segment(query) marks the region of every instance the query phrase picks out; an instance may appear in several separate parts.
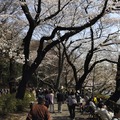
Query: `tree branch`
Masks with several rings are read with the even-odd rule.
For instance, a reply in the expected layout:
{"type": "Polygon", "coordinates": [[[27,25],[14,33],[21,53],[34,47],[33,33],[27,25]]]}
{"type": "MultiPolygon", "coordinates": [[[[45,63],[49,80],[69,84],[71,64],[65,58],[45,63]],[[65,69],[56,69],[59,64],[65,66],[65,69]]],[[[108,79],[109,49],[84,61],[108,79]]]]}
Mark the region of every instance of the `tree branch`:
{"type": "Polygon", "coordinates": [[[60,0],[58,2],[58,10],[54,13],[51,15],[47,17],[42,21],[44,21],[48,20],[52,18],[62,11],[72,0],[68,1],[60,10],[60,0]]]}
{"type": "Polygon", "coordinates": [[[38,0],[38,4],[36,12],[35,20],[37,23],[41,10],[41,0],[38,0]]]}
{"type": "Polygon", "coordinates": [[[104,6],[101,12],[101,13],[91,20],[85,24],[81,26],[77,27],[59,27],[59,26],[54,29],[50,36],[46,36],[46,37],[44,36],[41,38],[38,50],[37,52],[38,54],[34,62],[31,66],[31,67],[32,69],[30,70],[34,71],[34,69],[36,69],[39,65],[41,61],[41,56],[40,58],[41,54],[43,56],[53,47],[59,43],[65,40],[70,39],[68,38],[76,34],[89,27],[96,23],[104,14],[105,10],[106,9],[108,0],[106,0],[104,4],[104,6]],[[43,45],[45,40],[50,40],[54,38],[57,32],[58,31],[62,31],[65,30],[69,30],[72,32],[68,32],[64,34],[64,35],[59,38],[61,39],[52,42],[43,49],[43,45]],[[34,68],[32,68],[33,67],[34,65],[34,68]]]}
{"type": "Polygon", "coordinates": [[[118,62],[106,59],[101,59],[101,60],[94,62],[92,66],[90,67],[89,72],[94,68],[96,64],[106,61],[112,63],[117,64],[118,62]]]}
{"type": "Polygon", "coordinates": [[[19,0],[20,2],[21,7],[26,17],[29,22],[30,25],[34,23],[34,21],[29,11],[29,9],[26,3],[26,0],[19,0]]]}

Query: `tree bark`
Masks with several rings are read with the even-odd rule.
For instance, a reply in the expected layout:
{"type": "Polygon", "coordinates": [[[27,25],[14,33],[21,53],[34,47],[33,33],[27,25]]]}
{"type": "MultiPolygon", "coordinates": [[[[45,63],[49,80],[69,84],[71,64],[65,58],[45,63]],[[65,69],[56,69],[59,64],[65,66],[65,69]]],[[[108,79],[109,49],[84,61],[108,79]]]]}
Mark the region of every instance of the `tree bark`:
{"type": "Polygon", "coordinates": [[[27,69],[24,64],[23,68],[23,72],[24,71],[22,76],[22,80],[20,81],[16,95],[16,98],[19,99],[23,99],[25,94],[27,84],[30,79],[32,75],[29,71],[28,67],[29,69],[29,66],[27,66],[27,69]]]}
{"type": "Polygon", "coordinates": [[[15,74],[16,76],[15,68],[16,70],[15,66],[15,62],[14,58],[10,58],[10,62],[9,71],[10,72],[9,77],[9,84],[10,94],[12,94],[16,92],[16,87],[15,74]]]}
{"type": "Polygon", "coordinates": [[[113,96],[109,96],[111,97],[106,101],[106,105],[107,103],[109,105],[111,101],[115,102],[116,103],[120,97],[120,55],[119,55],[117,67],[116,80],[116,85],[115,92],[111,95],[113,96]]]}

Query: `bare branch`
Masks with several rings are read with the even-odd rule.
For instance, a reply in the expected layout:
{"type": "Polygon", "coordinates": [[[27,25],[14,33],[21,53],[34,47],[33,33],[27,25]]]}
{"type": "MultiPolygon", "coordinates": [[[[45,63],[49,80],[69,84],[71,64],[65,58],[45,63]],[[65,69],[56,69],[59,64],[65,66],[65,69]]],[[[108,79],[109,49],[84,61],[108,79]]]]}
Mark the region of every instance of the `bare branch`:
{"type": "Polygon", "coordinates": [[[106,59],[101,59],[101,60],[94,62],[92,66],[90,67],[89,72],[94,68],[96,64],[106,61],[112,63],[117,64],[118,62],[106,59]]]}
{"type": "Polygon", "coordinates": [[[20,4],[24,13],[26,17],[29,22],[30,25],[32,25],[34,21],[29,11],[29,9],[26,3],[26,0],[19,0],[20,2],[20,4]]]}
{"type": "Polygon", "coordinates": [[[60,11],[61,0],[58,0],[58,11],[60,11]]]}
{"type": "Polygon", "coordinates": [[[38,0],[38,4],[36,12],[37,12],[35,18],[36,23],[38,19],[41,11],[41,0],[38,0]]]}
{"type": "Polygon", "coordinates": [[[93,31],[92,27],[90,27],[91,37],[91,50],[88,51],[85,61],[84,66],[84,72],[87,72],[88,71],[90,62],[93,56],[94,50],[95,50],[94,47],[94,40],[93,31]]]}
{"type": "Polygon", "coordinates": [[[50,19],[54,17],[64,9],[72,0],[69,1],[60,9],[59,10],[60,6],[60,0],[58,2],[58,10],[54,13],[51,15],[47,17],[43,20],[41,21],[45,21],[50,19]]]}
{"type": "Polygon", "coordinates": [[[43,55],[41,56],[45,56],[46,53],[53,47],[59,43],[65,40],[66,40],[70,39],[68,38],[76,34],[89,27],[96,23],[104,14],[107,4],[108,0],[106,0],[104,4],[104,6],[101,12],[101,13],[91,20],[85,24],[81,26],[77,27],[59,27],[59,26],[54,29],[50,36],[45,37],[45,36],[41,38],[38,50],[38,52],[37,50],[38,54],[34,62],[31,66],[31,72],[33,72],[39,65],[41,61],[41,57],[39,56],[43,55]],[[61,31],[63,30],[71,30],[71,31],[66,33],[57,40],[52,42],[43,49],[43,45],[45,40],[50,40],[54,38],[57,32],[57,31],[61,31]],[[34,65],[34,69],[33,67],[34,65]]]}

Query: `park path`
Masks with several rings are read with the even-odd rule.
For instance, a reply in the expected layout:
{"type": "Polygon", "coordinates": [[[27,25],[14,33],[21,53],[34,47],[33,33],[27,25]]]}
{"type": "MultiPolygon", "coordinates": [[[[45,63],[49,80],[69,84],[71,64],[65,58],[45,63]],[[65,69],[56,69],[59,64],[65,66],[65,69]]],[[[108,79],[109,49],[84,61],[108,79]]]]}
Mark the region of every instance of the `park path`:
{"type": "MultiPolygon", "coordinates": [[[[63,104],[62,109],[63,107],[63,109],[62,113],[58,113],[57,110],[57,103],[55,106],[55,113],[53,113],[51,114],[52,118],[52,120],[71,120],[69,116],[69,112],[68,109],[67,104],[63,104]]],[[[86,114],[83,115],[81,114],[77,106],[76,111],[76,115],[75,120],[86,120],[87,119],[88,120],[89,116],[90,115],[84,115],[86,114]]]]}
{"type": "MultiPolygon", "coordinates": [[[[52,120],[70,120],[69,116],[68,107],[67,109],[67,104],[63,104],[62,109],[63,107],[63,109],[62,113],[58,113],[57,108],[57,104],[55,104],[54,109],[55,109],[55,113],[50,113],[51,115],[52,120]]],[[[2,116],[0,116],[0,120],[26,120],[27,112],[22,112],[24,113],[11,114],[5,118],[2,116]]],[[[90,116],[86,114],[83,114],[83,115],[78,111],[80,110],[76,108],[76,115],[75,120],[92,120],[94,119],[90,118],[90,116]]]]}

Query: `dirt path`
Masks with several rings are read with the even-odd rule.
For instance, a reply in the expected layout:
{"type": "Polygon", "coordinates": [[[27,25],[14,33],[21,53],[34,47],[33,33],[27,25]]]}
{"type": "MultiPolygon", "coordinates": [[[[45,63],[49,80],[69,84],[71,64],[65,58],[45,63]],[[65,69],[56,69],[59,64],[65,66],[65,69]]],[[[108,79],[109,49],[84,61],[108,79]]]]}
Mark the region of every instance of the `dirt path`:
{"type": "MultiPolygon", "coordinates": [[[[51,114],[52,118],[52,120],[70,120],[69,113],[67,106],[67,104],[63,104],[62,109],[63,107],[63,109],[62,113],[58,113],[57,109],[57,105],[55,105],[55,113],[53,113],[51,114]]],[[[89,118],[89,115],[83,115],[78,111],[80,110],[76,108],[76,115],[75,120],[85,120],[89,118]]]]}
{"type": "MultiPolygon", "coordinates": [[[[55,109],[55,113],[51,113],[51,116],[52,120],[70,120],[69,115],[68,109],[66,104],[63,104],[62,108],[63,106],[63,110],[62,113],[58,113],[57,108],[57,104],[55,104],[55,108],[53,109],[55,109]]],[[[4,117],[0,116],[0,120],[26,120],[27,112],[23,112],[25,113],[12,114],[8,116],[5,118],[4,117]]],[[[90,120],[92,119],[88,116],[90,115],[81,115],[81,114],[77,108],[76,110],[76,115],[75,120],[90,120]]]]}

